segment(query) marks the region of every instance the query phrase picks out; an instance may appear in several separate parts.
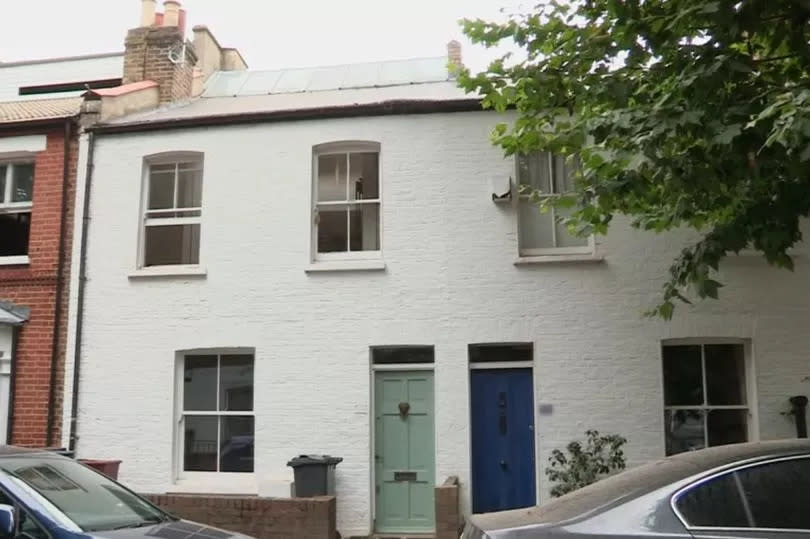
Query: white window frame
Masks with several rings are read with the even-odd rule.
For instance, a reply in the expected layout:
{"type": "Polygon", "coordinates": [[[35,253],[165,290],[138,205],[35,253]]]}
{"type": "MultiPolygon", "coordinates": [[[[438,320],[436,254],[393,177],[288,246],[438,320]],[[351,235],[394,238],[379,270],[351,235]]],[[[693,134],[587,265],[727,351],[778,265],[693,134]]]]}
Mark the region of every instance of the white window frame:
{"type": "MultiPolygon", "coordinates": [[[[667,339],[662,341],[660,349],[661,383],[661,401],[663,405],[662,419],[666,417],[666,411],[693,410],[704,412],[704,448],[715,447],[709,445],[708,424],[706,420],[708,413],[713,410],[745,410],[748,416],[747,425],[747,442],[759,441],[759,431],[757,410],[756,375],[753,362],[751,342],[745,339],[731,338],[686,338],[682,339],[667,339]],[[745,405],[709,405],[706,375],[706,360],[705,345],[736,345],[743,346],[745,382],[745,405]],[[665,384],[663,365],[664,358],[663,353],[665,347],[693,345],[701,347],[701,370],[703,390],[703,403],[698,405],[666,405],[665,398],[665,384]]],[[[664,439],[664,450],[666,453],[666,439],[667,427],[664,423],[663,435],[664,439]]]]}
{"type": "MultiPolygon", "coordinates": [[[[536,204],[529,200],[531,195],[520,193],[520,187],[523,183],[520,173],[519,156],[515,156],[514,162],[515,174],[518,192],[515,199],[518,228],[518,240],[519,256],[524,257],[535,257],[553,255],[593,254],[595,251],[595,238],[593,234],[588,237],[588,244],[584,246],[566,247],[531,248],[524,248],[520,245],[521,231],[522,226],[519,208],[521,204],[536,204]]],[[[556,213],[556,208],[550,208],[550,212],[552,217],[552,238],[555,245],[557,244],[556,213]]],[[[539,198],[546,199],[558,198],[562,193],[541,193],[539,198]]],[[[554,160],[549,158],[549,169],[550,178],[554,179],[554,160]]]]}
{"type": "MultiPolygon", "coordinates": [[[[255,494],[257,490],[258,451],[256,451],[256,382],[256,356],[254,348],[216,348],[212,349],[195,349],[176,352],[175,371],[174,442],[174,483],[177,491],[246,494],[255,494]],[[233,416],[250,416],[254,418],[254,466],[252,472],[217,472],[184,471],[185,434],[185,416],[212,416],[216,417],[233,416]],[[217,391],[219,393],[220,357],[224,355],[252,355],[254,364],[254,378],[253,382],[254,394],[253,410],[249,411],[223,411],[185,412],[184,407],[184,389],[185,357],[195,355],[214,355],[218,356],[217,375],[217,391]]],[[[218,404],[220,394],[216,395],[218,404]]]]}
{"type": "Polygon", "coordinates": [[[145,266],[146,227],[197,224],[201,226],[200,235],[202,239],[202,213],[203,207],[177,209],[177,188],[179,164],[184,163],[194,163],[198,165],[201,173],[201,190],[204,186],[204,154],[200,152],[172,152],[155,156],[150,156],[144,159],[141,195],[141,207],[139,221],[139,237],[137,262],[136,266],[138,270],[150,270],[154,268],[171,268],[179,271],[185,269],[193,271],[202,267],[202,244],[201,239],[198,256],[198,264],[177,264],[154,266],[145,266]],[[152,165],[171,165],[175,165],[174,192],[174,208],[155,210],[148,210],[150,183],[150,176],[152,165]],[[195,217],[149,217],[165,213],[176,212],[181,211],[188,212],[199,211],[200,215],[195,217]]]}
{"type": "MultiPolygon", "coordinates": [[[[12,190],[13,170],[15,166],[22,165],[34,165],[34,189],[36,189],[36,164],[34,159],[19,159],[15,160],[5,161],[0,160],[0,166],[6,167],[5,188],[4,195],[0,204],[0,214],[17,214],[26,213],[31,214],[31,220],[33,217],[33,192],[31,201],[17,202],[10,202],[12,194],[12,190]]],[[[0,265],[15,264],[25,264],[29,262],[29,253],[23,255],[0,256],[0,265]]],[[[30,230],[29,228],[29,251],[30,253],[30,230]]]]}
{"type": "MultiPolygon", "coordinates": [[[[383,209],[382,205],[383,191],[382,156],[380,143],[369,141],[351,141],[347,142],[337,142],[321,144],[313,147],[312,158],[312,167],[311,220],[311,262],[319,262],[366,260],[381,260],[383,249],[383,209]],[[378,225],[379,249],[374,251],[351,251],[324,253],[318,253],[318,246],[319,206],[348,206],[374,203],[378,208],[378,225]],[[346,200],[318,202],[319,157],[327,155],[346,155],[347,163],[346,174],[350,177],[351,170],[349,157],[351,153],[373,153],[378,155],[378,198],[372,199],[349,200],[349,182],[347,182],[347,189],[346,200]]],[[[348,238],[348,246],[350,249],[351,237],[350,220],[347,228],[348,238]]]]}

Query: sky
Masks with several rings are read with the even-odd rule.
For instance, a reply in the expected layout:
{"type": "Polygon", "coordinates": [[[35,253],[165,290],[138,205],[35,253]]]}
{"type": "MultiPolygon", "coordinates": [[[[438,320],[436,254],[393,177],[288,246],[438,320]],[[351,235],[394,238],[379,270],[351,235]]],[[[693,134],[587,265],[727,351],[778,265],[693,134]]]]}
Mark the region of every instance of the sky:
{"type": "MultiPolygon", "coordinates": [[[[454,38],[461,42],[464,63],[475,70],[482,69],[496,53],[474,45],[464,38],[457,21],[464,17],[492,20],[502,18],[501,9],[513,11],[521,6],[517,0],[295,0],[282,2],[277,0],[183,0],[183,7],[188,13],[189,26],[204,24],[209,27],[222,45],[239,49],[251,69],[268,69],[313,66],[445,55],[447,42],[454,38]]],[[[126,31],[140,23],[141,0],[0,0],[0,62],[16,61],[104,52],[122,51],[126,31]]],[[[158,0],[158,10],[162,12],[162,0],[158,0]]]]}

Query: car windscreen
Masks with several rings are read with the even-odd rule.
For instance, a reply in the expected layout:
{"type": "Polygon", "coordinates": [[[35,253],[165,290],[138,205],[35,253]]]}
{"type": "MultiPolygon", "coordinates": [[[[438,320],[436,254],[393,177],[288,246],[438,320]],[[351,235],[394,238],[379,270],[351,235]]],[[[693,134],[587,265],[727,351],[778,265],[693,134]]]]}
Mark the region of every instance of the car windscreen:
{"type": "Polygon", "coordinates": [[[48,458],[38,457],[16,457],[0,459],[0,469],[28,487],[51,504],[84,531],[98,531],[140,526],[165,521],[168,516],[137,496],[102,475],[72,460],[59,458],[48,458]]]}

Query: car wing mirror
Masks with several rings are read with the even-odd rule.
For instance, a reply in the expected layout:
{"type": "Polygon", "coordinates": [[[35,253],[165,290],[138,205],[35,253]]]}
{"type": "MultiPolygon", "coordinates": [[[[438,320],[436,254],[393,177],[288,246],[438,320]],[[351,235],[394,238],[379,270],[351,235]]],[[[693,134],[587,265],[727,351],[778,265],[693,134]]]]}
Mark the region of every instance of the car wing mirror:
{"type": "Polygon", "coordinates": [[[13,538],[16,533],[16,511],[14,507],[9,505],[0,504],[0,539],[6,539],[13,538]]]}

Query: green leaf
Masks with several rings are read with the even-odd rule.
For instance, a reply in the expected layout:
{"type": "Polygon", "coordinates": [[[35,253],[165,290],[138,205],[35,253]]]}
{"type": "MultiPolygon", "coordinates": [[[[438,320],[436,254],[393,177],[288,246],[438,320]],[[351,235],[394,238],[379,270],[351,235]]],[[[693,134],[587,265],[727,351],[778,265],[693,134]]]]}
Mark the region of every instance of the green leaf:
{"type": "MultiPolygon", "coordinates": [[[[580,157],[574,196],[555,204],[575,210],[566,224],[580,231],[606,234],[614,216],[623,215],[635,227],[651,234],[691,228],[696,240],[673,258],[653,315],[671,320],[676,306],[690,301],[682,291],[694,289],[697,300],[718,299],[722,286],[711,277],[721,270],[726,255],[754,244],[776,268],[792,268],[789,248],[802,239],[798,224],[810,216],[810,174],[806,173],[810,155],[810,90],[804,82],[810,69],[806,32],[782,2],[729,3],[717,0],[651,1],[588,0],[583,2],[548,1],[529,6],[499,22],[463,21],[464,32],[475,42],[490,47],[506,44],[523,50],[509,59],[502,56],[477,75],[460,71],[457,81],[464,90],[481,96],[483,106],[513,113],[505,126],[496,129],[491,140],[508,156],[520,152],[541,151],[580,157]]],[[[529,194],[532,201],[547,209],[537,192],[529,194]]]]}

